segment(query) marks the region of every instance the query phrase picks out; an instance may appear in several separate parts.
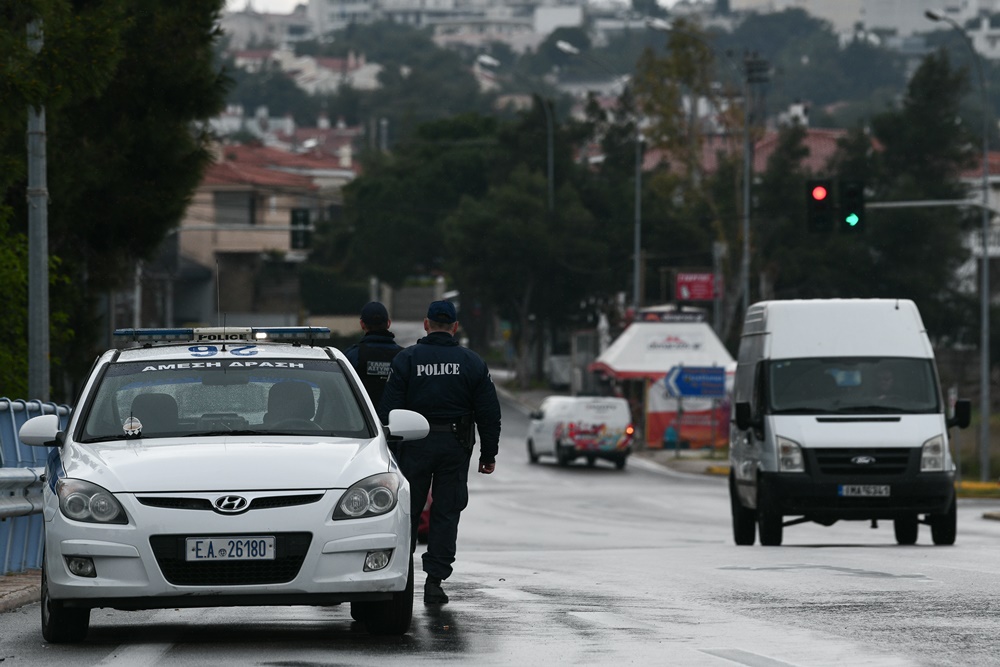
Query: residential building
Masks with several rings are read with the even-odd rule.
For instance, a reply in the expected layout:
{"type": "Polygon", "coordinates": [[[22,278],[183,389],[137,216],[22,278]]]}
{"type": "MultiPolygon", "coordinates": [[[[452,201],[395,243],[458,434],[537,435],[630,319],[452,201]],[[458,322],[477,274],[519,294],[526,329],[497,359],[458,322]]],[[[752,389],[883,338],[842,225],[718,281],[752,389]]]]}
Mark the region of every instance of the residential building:
{"type": "Polygon", "coordinates": [[[301,41],[315,38],[313,23],[307,13],[306,4],[300,4],[289,14],[262,13],[254,11],[251,2],[243,11],[223,13],[220,24],[228,40],[228,50],[242,50],[258,47],[287,47],[301,41]]]}

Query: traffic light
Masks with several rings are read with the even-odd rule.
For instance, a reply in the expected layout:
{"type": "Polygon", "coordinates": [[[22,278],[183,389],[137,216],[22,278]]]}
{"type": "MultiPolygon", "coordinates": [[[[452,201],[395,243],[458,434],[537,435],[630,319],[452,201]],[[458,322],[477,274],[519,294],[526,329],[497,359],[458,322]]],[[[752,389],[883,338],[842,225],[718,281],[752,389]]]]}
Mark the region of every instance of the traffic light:
{"type": "Polygon", "coordinates": [[[833,196],[831,180],[807,180],[806,185],[806,203],[808,228],[810,232],[819,233],[827,233],[831,231],[833,226],[833,209],[832,202],[833,196]]]}
{"type": "Polygon", "coordinates": [[[840,181],[839,186],[839,217],[838,226],[844,233],[860,233],[864,231],[865,225],[865,200],[864,183],[860,181],[840,181]]]}

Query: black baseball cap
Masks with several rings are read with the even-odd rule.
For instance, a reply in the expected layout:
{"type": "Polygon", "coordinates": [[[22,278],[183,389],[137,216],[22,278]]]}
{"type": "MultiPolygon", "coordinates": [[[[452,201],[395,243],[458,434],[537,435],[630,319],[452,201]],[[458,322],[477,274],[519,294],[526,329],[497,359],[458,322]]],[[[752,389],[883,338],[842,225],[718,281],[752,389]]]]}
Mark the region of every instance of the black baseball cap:
{"type": "Polygon", "coordinates": [[[454,304],[448,301],[435,301],[430,304],[427,314],[427,319],[439,323],[446,324],[450,324],[457,321],[457,313],[454,304]]]}
{"type": "Polygon", "coordinates": [[[384,304],[374,301],[366,304],[362,309],[360,315],[361,321],[368,325],[385,325],[389,320],[389,316],[384,304]]]}

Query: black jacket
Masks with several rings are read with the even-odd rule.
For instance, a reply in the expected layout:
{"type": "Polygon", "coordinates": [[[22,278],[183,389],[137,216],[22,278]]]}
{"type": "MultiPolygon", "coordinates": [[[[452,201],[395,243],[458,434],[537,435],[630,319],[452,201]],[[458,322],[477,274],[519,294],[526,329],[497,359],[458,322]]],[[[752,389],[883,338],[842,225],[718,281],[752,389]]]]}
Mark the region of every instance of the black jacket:
{"type": "Polygon", "coordinates": [[[463,416],[472,415],[477,425],[480,442],[480,462],[493,463],[497,454],[501,425],[501,411],[495,388],[486,363],[474,352],[459,345],[455,338],[446,332],[432,332],[395,356],[392,362],[389,379],[378,407],[379,416],[383,423],[388,422],[388,414],[392,409],[403,408],[418,412],[434,423],[454,421],[463,416]]]}

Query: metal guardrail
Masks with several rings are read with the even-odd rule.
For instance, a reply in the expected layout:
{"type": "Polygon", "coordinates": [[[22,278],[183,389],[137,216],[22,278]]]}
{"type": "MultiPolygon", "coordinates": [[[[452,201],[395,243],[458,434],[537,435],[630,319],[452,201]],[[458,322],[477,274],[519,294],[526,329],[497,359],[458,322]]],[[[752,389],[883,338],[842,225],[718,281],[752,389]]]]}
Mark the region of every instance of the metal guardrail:
{"type": "Polygon", "coordinates": [[[59,415],[61,428],[66,428],[71,412],[70,406],[31,400],[15,400],[0,397],[0,574],[20,572],[41,567],[43,543],[42,497],[43,485],[42,480],[49,448],[26,446],[18,437],[19,428],[27,419],[45,414],[59,415]]]}

